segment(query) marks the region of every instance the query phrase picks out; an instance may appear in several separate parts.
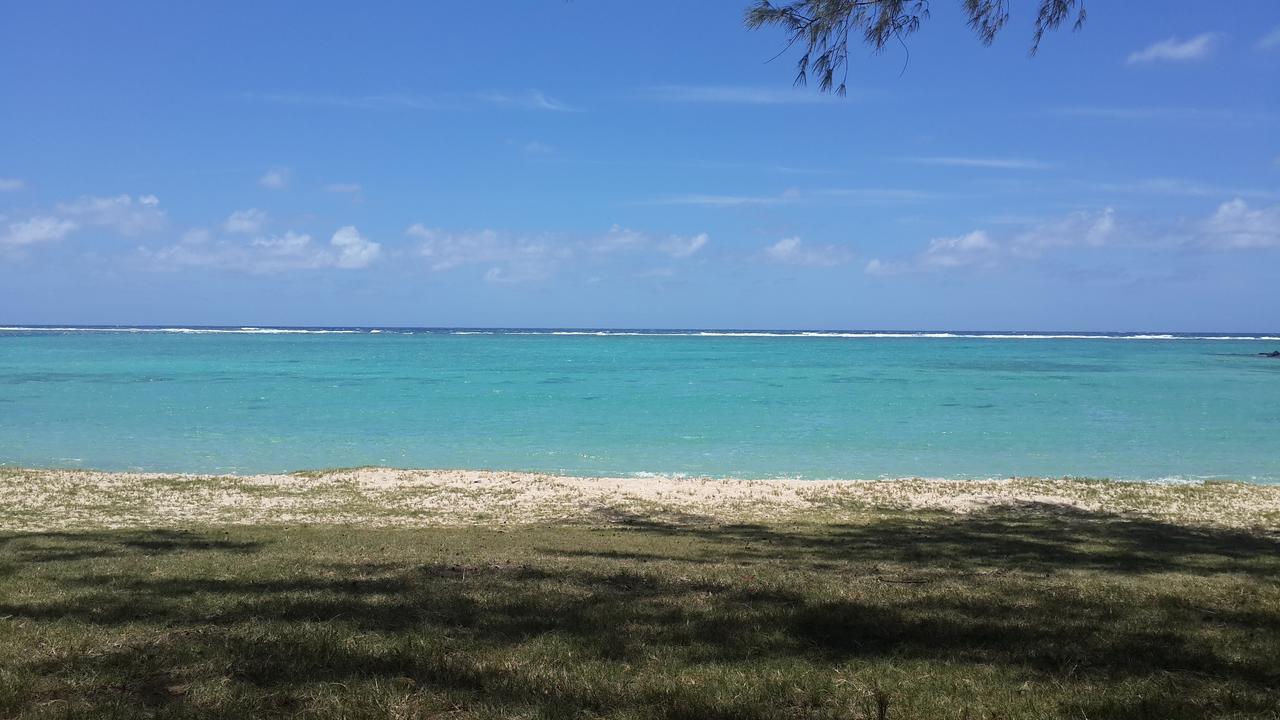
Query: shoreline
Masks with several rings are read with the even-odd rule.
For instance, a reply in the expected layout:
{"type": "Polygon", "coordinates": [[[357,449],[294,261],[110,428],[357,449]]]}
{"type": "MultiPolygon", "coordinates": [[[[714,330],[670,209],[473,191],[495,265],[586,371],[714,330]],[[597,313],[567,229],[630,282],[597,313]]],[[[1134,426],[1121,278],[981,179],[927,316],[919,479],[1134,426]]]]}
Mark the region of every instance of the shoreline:
{"type": "Polygon", "coordinates": [[[0,468],[0,531],[49,531],[166,526],[254,525],[351,525],[371,527],[416,527],[549,524],[604,525],[650,520],[686,524],[829,523],[890,513],[977,515],[990,512],[1067,513],[1153,520],[1191,526],[1229,528],[1269,533],[1280,531],[1280,485],[1258,485],[1232,481],[1156,482],[1063,478],[818,480],[651,477],[584,477],[525,472],[369,467],[305,471],[283,474],[221,475],[0,468]]]}

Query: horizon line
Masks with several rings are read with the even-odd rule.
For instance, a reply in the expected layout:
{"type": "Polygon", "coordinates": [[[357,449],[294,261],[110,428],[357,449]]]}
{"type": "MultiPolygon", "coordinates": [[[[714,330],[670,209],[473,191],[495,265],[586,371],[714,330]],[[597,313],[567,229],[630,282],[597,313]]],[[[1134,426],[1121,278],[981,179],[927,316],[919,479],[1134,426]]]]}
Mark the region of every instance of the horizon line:
{"type": "Polygon", "coordinates": [[[799,327],[670,326],[666,327],[623,326],[549,325],[410,325],[220,324],[145,323],[0,323],[0,332],[30,329],[165,330],[382,330],[447,331],[540,331],[666,333],[682,332],[799,333],[836,333],[859,334],[888,333],[1020,334],[1105,335],[1184,335],[1247,336],[1280,335],[1280,330],[1243,331],[1140,329],[1117,330],[1041,328],[1006,329],[973,327],[965,328],[904,328],[898,327],[872,328],[799,327]]]}

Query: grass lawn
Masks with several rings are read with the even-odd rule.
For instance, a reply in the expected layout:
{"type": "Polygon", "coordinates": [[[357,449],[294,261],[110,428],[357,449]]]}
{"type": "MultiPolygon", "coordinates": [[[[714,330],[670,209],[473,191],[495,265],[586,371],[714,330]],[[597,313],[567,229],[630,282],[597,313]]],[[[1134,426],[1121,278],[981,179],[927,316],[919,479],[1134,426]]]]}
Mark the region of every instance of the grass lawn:
{"type": "Polygon", "coordinates": [[[621,512],[599,523],[401,528],[241,525],[138,529],[7,532],[0,535],[0,717],[621,718],[1175,718],[1280,717],[1280,539],[1266,532],[1202,527],[1057,507],[1026,505],[969,513],[876,511],[823,522],[708,523],[621,512]]]}

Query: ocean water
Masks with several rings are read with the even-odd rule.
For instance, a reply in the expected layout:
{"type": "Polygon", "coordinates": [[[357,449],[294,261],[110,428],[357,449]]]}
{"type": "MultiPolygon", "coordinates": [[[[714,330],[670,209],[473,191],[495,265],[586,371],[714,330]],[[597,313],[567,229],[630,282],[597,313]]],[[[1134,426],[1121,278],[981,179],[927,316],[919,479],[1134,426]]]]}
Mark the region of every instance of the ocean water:
{"type": "Polygon", "coordinates": [[[505,469],[617,475],[671,474],[811,478],[1082,476],[1154,480],[1223,478],[1265,483],[1280,482],[1280,361],[1257,355],[1280,347],[1278,336],[950,333],[771,333],[735,332],[205,328],[0,328],[0,465],[250,473],[361,465],[505,469]]]}

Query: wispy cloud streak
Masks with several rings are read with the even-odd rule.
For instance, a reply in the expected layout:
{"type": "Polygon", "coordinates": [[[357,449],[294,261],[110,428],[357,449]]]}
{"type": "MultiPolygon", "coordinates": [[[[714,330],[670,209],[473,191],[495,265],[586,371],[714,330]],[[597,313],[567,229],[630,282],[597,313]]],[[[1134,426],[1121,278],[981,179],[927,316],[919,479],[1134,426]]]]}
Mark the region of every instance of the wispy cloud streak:
{"type": "Polygon", "coordinates": [[[1280,49],[1280,26],[1277,26],[1268,33],[1258,40],[1254,47],[1259,51],[1267,51],[1280,49]]]}
{"type": "Polygon", "coordinates": [[[515,92],[482,92],[454,95],[429,95],[401,92],[352,95],[296,93],[248,93],[241,96],[246,101],[290,105],[378,111],[409,110],[423,111],[434,110],[463,110],[486,105],[496,105],[543,111],[574,112],[579,109],[537,90],[530,90],[515,92]]]}
{"type": "Polygon", "coordinates": [[[927,165],[989,169],[1014,170],[1043,170],[1051,168],[1050,164],[1038,160],[1022,158],[992,157],[934,156],[936,157],[919,157],[903,158],[904,162],[927,165]]]}
{"type": "Polygon", "coordinates": [[[1129,55],[1125,63],[1130,65],[1172,61],[1176,62],[1197,60],[1207,58],[1213,51],[1217,37],[1215,33],[1203,33],[1187,40],[1181,41],[1173,37],[1154,43],[1129,55]]]}
{"type": "Polygon", "coordinates": [[[746,86],[696,85],[662,85],[642,89],[632,93],[635,99],[657,102],[676,103],[738,104],[755,105],[806,104],[833,102],[830,96],[794,89],[746,86]]]}

